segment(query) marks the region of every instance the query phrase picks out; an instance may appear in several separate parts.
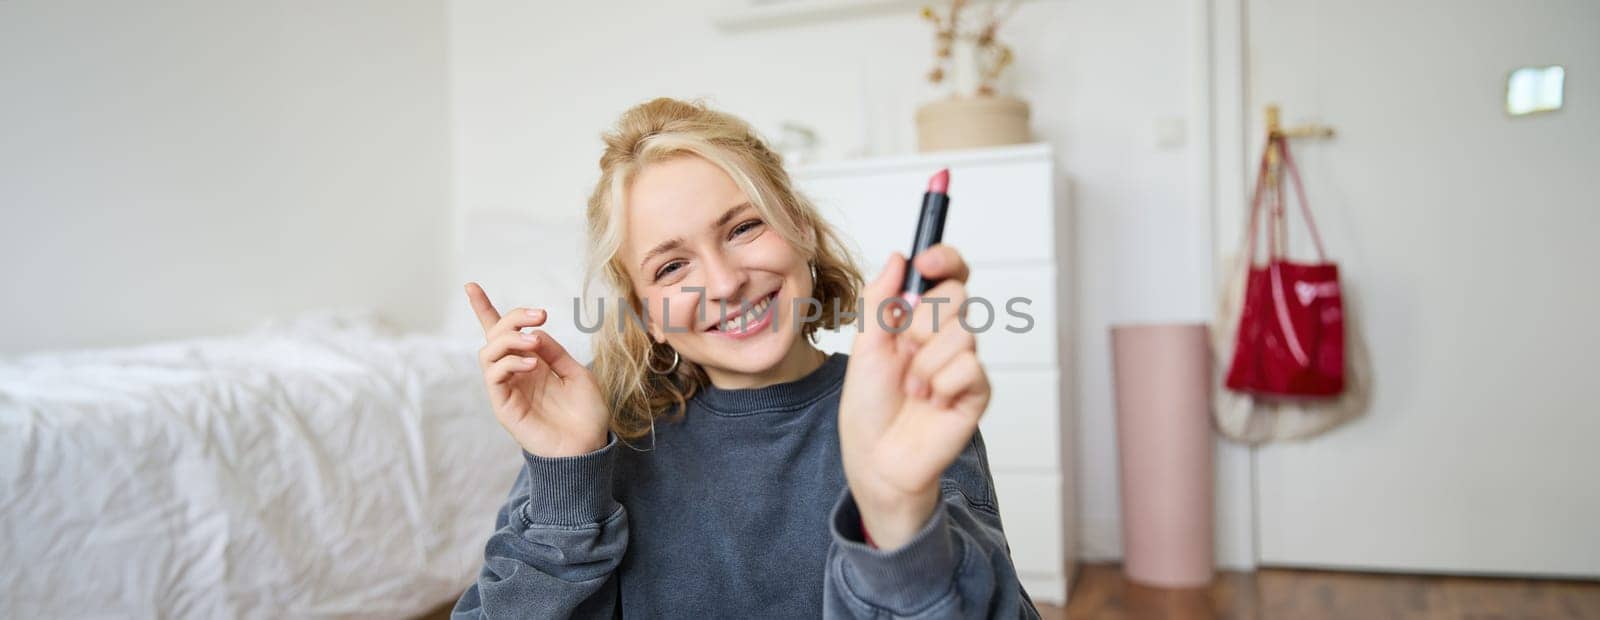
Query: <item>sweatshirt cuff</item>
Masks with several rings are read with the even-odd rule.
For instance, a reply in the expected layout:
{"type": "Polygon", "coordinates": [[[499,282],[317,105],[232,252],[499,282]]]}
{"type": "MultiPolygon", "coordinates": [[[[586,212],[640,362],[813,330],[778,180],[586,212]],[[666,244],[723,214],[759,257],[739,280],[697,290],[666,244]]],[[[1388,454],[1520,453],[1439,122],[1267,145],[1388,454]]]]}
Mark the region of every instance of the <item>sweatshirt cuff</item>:
{"type": "Polygon", "coordinates": [[[613,513],[618,505],[612,494],[612,477],[617,441],[616,435],[612,433],[606,446],[587,454],[565,457],[542,457],[523,451],[530,487],[530,494],[522,510],[522,518],[527,526],[585,526],[600,523],[613,513]]]}
{"type": "Polygon", "coordinates": [[[830,526],[834,542],[840,549],[843,565],[842,575],[850,592],[865,602],[904,615],[924,609],[949,593],[954,585],[960,557],[959,542],[949,528],[943,500],[937,504],[928,522],[905,544],[894,550],[877,549],[865,544],[859,510],[847,487],[831,511],[830,526]]]}

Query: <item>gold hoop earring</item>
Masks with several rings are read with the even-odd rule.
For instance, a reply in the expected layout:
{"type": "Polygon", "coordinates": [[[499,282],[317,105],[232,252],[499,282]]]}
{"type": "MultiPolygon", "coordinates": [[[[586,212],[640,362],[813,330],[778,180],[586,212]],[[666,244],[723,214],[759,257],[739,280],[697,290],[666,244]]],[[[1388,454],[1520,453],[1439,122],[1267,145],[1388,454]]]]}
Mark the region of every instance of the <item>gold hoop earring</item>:
{"type": "Polygon", "coordinates": [[[664,370],[658,370],[653,363],[654,356],[652,348],[652,353],[647,360],[647,369],[655,374],[662,375],[667,375],[672,373],[678,368],[680,361],[680,356],[676,349],[672,349],[673,359],[670,367],[664,370]]]}

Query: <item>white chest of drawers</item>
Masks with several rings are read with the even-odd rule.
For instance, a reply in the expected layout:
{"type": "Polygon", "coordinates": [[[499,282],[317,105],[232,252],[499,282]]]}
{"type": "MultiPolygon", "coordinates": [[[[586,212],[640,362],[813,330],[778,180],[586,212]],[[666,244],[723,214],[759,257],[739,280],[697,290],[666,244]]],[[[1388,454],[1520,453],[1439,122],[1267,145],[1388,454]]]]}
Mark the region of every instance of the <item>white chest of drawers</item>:
{"type": "MultiPolygon", "coordinates": [[[[943,241],[961,251],[972,269],[969,293],[986,298],[994,308],[994,324],[978,335],[978,348],[995,392],[981,425],[1013,560],[1031,596],[1039,602],[1064,603],[1075,563],[1073,419],[1071,415],[1069,325],[1068,232],[1057,187],[1052,149],[1046,143],[813,165],[792,171],[800,190],[814,200],[826,218],[859,247],[864,275],[871,281],[891,251],[909,252],[923,192],[930,176],[943,166],[951,168],[950,205],[943,241]],[[1031,316],[1031,324],[1009,312],[1031,316]]],[[[854,328],[824,334],[820,343],[826,351],[849,351],[854,328]]],[[[982,326],[985,311],[976,306],[969,308],[970,324],[982,326]]]]}

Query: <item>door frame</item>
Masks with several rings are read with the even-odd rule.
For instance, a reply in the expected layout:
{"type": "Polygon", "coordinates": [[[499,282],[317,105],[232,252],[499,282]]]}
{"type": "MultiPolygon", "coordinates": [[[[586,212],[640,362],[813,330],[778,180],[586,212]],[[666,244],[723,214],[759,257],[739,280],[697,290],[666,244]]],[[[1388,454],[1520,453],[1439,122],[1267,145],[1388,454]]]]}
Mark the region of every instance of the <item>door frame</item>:
{"type": "MultiPolygon", "coordinates": [[[[1211,215],[1208,235],[1213,257],[1211,291],[1216,291],[1224,268],[1225,249],[1238,247],[1249,185],[1250,123],[1248,100],[1247,18],[1245,0],[1189,0],[1191,52],[1189,73],[1193,78],[1189,117],[1193,119],[1191,135],[1195,145],[1191,183],[1205,211],[1211,215]]],[[[1253,571],[1260,565],[1255,448],[1218,438],[1215,453],[1215,545],[1217,566],[1227,569],[1253,571]]]]}

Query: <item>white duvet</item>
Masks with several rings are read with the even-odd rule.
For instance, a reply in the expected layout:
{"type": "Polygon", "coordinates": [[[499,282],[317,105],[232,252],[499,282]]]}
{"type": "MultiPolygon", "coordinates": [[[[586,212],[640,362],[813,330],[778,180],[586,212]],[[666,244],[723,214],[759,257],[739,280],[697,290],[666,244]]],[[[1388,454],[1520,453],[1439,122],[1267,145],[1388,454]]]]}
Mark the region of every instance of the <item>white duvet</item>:
{"type": "Polygon", "coordinates": [[[402,617],[416,615],[454,598],[475,576],[498,507],[519,467],[519,452],[489,410],[474,357],[477,343],[394,333],[374,321],[326,317],[264,327],[243,336],[119,349],[0,358],[0,617],[183,617],[187,618],[402,617]]]}

